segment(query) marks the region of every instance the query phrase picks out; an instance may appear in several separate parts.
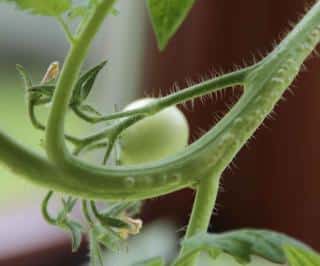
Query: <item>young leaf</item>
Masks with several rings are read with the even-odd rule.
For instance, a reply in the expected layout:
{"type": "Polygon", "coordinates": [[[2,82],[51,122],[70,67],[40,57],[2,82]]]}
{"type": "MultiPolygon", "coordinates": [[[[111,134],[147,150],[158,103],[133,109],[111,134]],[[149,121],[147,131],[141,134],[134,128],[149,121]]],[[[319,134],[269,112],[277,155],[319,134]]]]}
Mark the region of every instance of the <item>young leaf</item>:
{"type": "Polygon", "coordinates": [[[160,257],[156,257],[154,258],[153,258],[139,262],[133,264],[132,266],[164,266],[165,264],[164,260],[162,260],[164,259],[160,257]]]}
{"type": "Polygon", "coordinates": [[[81,243],[82,233],[82,229],[81,225],[73,221],[69,221],[67,220],[62,227],[67,229],[70,231],[72,239],[72,252],[76,252],[79,248],[81,243]]]}
{"type": "MultiPolygon", "coordinates": [[[[91,69],[80,77],[75,87],[70,104],[72,106],[76,106],[82,111],[89,114],[98,115],[102,115],[92,107],[88,105],[80,105],[87,98],[90,93],[97,76],[104,66],[106,65],[107,61],[105,61],[91,69]]],[[[42,84],[33,86],[29,79],[27,74],[23,67],[17,64],[17,69],[22,76],[26,84],[27,91],[30,95],[37,96],[35,104],[45,104],[51,101],[55,90],[55,85],[42,84]]]]}
{"type": "Polygon", "coordinates": [[[69,196],[66,200],[62,198],[62,203],[63,207],[59,212],[56,221],[59,224],[65,225],[65,222],[68,221],[68,215],[70,214],[74,207],[77,201],[77,199],[69,196]]]}
{"type": "Polygon", "coordinates": [[[75,198],[73,198],[69,196],[66,201],[63,197],[62,199],[62,203],[66,213],[70,213],[73,209],[76,203],[77,203],[77,199],[75,198]]]}
{"type": "Polygon", "coordinates": [[[97,236],[95,230],[93,229],[94,230],[90,230],[89,234],[90,252],[90,266],[103,266],[103,259],[100,246],[97,240],[97,236]]]}
{"type": "Polygon", "coordinates": [[[69,219],[68,214],[71,212],[75,205],[77,201],[78,200],[68,196],[67,200],[63,199],[62,198],[63,209],[58,212],[57,218],[53,218],[53,217],[49,215],[48,209],[48,205],[50,200],[52,197],[54,192],[53,191],[49,191],[43,201],[42,206],[42,211],[43,215],[47,221],[47,222],[51,224],[59,227],[65,230],[70,232],[72,237],[72,251],[74,252],[78,250],[80,246],[81,242],[82,234],[82,228],[81,224],[78,223],[69,219]]]}
{"type": "Polygon", "coordinates": [[[27,91],[31,92],[35,92],[40,94],[44,96],[46,96],[52,98],[55,88],[55,86],[53,85],[36,85],[38,86],[33,86],[27,91]]]}
{"type": "Polygon", "coordinates": [[[106,215],[115,217],[120,215],[125,212],[129,216],[131,217],[139,213],[141,209],[141,205],[142,205],[140,201],[136,201],[138,202],[123,202],[117,203],[113,205],[107,210],[106,215]]]}
{"type": "Polygon", "coordinates": [[[24,82],[26,90],[27,92],[32,86],[32,81],[24,67],[21,65],[18,64],[17,63],[16,68],[24,82]]]}
{"type": "Polygon", "coordinates": [[[101,224],[106,227],[123,228],[130,228],[130,225],[127,223],[117,218],[112,217],[104,215],[100,215],[98,218],[101,224]]]}
{"type": "Polygon", "coordinates": [[[157,38],[159,49],[163,50],[172,36],[173,36],[183,22],[187,16],[193,5],[196,0],[147,0],[147,3],[153,27],[155,33],[157,38]]]}
{"type": "Polygon", "coordinates": [[[68,17],[71,21],[72,20],[76,19],[80,17],[84,17],[87,13],[88,11],[88,7],[86,6],[77,6],[73,8],[68,12],[68,17]]]}
{"type": "Polygon", "coordinates": [[[117,251],[120,249],[122,242],[123,244],[123,238],[122,240],[118,234],[117,234],[112,230],[97,224],[97,226],[96,224],[92,230],[92,231],[95,236],[95,239],[104,246],[112,251],[117,251]]]}
{"type": "Polygon", "coordinates": [[[80,111],[85,113],[89,115],[102,116],[102,114],[93,107],[89,105],[81,105],[77,107],[80,111]]]}
{"type": "Polygon", "coordinates": [[[286,245],[288,246],[284,246],[285,253],[289,264],[291,266],[319,266],[320,264],[320,255],[313,252],[309,250],[306,250],[292,246],[286,245]]]}
{"type": "Polygon", "coordinates": [[[70,9],[72,5],[71,0],[17,0],[0,0],[0,2],[4,2],[15,3],[15,4],[19,9],[31,12],[32,13],[39,15],[48,16],[56,16],[60,15],[70,9]]]}
{"type": "Polygon", "coordinates": [[[103,62],[89,70],[89,71],[82,75],[78,81],[73,92],[72,100],[71,101],[71,105],[79,105],[87,98],[90,93],[97,76],[104,66],[106,65],[107,61],[103,61],[103,62]]]}
{"type": "Polygon", "coordinates": [[[304,250],[311,250],[311,248],[296,240],[282,234],[264,230],[240,230],[236,231],[233,231],[221,234],[200,234],[183,242],[182,245],[188,250],[186,254],[176,262],[175,266],[179,265],[183,265],[186,260],[196,252],[203,251],[207,252],[214,260],[222,253],[226,253],[235,258],[238,263],[243,264],[248,264],[251,260],[251,256],[254,255],[262,257],[274,263],[285,264],[287,260],[285,252],[283,248],[284,245],[291,245],[295,247],[298,247],[304,250]]]}
{"type": "Polygon", "coordinates": [[[111,215],[100,213],[94,201],[91,201],[91,205],[93,213],[95,216],[103,226],[107,229],[110,227],[119,228],[130,228],[130,225],[122,220],[118,218],[114,217],[109,216],[111,215]]]}

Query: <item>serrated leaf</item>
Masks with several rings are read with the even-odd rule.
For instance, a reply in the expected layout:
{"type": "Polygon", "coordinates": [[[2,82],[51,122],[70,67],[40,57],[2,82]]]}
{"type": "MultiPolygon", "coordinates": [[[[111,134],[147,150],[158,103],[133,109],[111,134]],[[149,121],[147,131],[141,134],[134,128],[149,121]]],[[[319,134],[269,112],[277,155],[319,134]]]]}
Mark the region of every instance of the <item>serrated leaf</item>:
{"type": "Polygon", "coordinates": [[[147,0],[147,3],[154,31],[155,32],[160,50],[163,50],[171,38],[176,32],[187,16],[192,7],[196,0],[147,0]]]}
{"type": "Polygon", "coordinates": [[[226,253],[235,258],[238,263],[243,264],[248,264],[251,260],[251,256],[254,255],[264,258],[274,263],[283,264],[287,262],[286,255],[283,248],[284,245],[289,245],[306,250],[311,250],[311,248],[304,244],[283,234],[273,232],[266,230],[240,230],[219,234],[200,234],[183,242],[182,244],[187,251],[186,255],[177,261],[175,265],[182,265],[192,255],[200,251],[205,251],[215,260],[221,253],[226,253]]]}
{"type": "Polygon", "coordinates": [[[103,68],[106,65],[107,61],[103,61],[103,62],[96,66],[91,69],[81,76],[77,83],[73,92],[72,100],[71,101],[71,105],[80,105],[87,98],[90,93],[94,83],[99,73],[103,68]]]}
{"type": "Polygon", "coordinates": [[[288,261],[289,266],[319,266],[320,264],[320,255],[316,253],[309,250],[306,250],[292,246],[286,245],[288,246],[284,246],[284,250],[288,261]]]}
{"type": "Polygon", "coordinates": [[[139,262],[135,263],[131,266],[164,266],[165,264],[165,263],[162,257],[156,257],[154,258],[149,259],[139,262]]]}
{"type": "Polygon", "coordinates": [[[14,3],[19,9],[27,11],[38,15],[51,16],[57,16],[65,12],[71,8],[72,2],[71,0],[17,0],[0,0],[0,2],[3,2],[14,3]]]}

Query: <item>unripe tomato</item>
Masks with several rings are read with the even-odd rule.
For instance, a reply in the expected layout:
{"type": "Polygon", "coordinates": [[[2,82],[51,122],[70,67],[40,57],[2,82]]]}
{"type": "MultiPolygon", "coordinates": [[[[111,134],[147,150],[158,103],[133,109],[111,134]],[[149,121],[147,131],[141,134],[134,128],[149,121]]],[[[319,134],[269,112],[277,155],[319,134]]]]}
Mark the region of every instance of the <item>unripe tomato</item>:
{"type": "MultiPolygon", "coordinates": [[[[175,154],[183,149],[187,146],[189,137],[189,128],[188,123],[183,113],[177,108],[177,107],[173,106],[165,109],[156,114],[146,118],[138,122],[124,131],[121,135],[119,142],[120,145],[119,158],[120,163],[126,165],[137,164],[141,164],[162,159],[175,154]]],[[[144,98],[133,102],[127,106],[124,110],[132,110],[146,105],[156,100],[152,98],[144,98]]]]}

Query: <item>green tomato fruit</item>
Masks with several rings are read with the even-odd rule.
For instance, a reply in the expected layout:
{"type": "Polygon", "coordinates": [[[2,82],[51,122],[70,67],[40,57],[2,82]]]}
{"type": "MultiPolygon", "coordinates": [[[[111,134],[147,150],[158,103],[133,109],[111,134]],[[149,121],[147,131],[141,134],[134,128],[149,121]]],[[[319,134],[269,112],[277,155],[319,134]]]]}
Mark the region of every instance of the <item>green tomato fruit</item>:
{"type": "MultiPolygon", "coordinates": [[[[124,165],[141,164],[163,159],[182,150],[187,146],[189,137],[189,128],[188,123],[183,113],[176,107],[173,106],[165,109],[156,114],[146,118],[138,122],[124,131],[119,140],[120,147],[119,154],[119,162],[124,165]]],[[[156,100],[152,98],[144,98],[133,102],[127,106],[124,110],[131,110],[142,107],[156,100]]]]}

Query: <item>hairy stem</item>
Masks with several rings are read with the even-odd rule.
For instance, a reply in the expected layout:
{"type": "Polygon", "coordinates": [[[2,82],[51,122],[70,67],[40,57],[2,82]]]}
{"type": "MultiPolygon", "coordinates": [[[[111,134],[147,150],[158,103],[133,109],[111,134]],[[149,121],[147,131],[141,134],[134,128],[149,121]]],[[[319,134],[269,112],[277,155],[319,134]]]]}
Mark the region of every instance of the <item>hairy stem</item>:
{"type": "Polygon", "coordinates": [[[209,93],[213,93],[225,88],[239,85],[243,85],[243,82],[248,74],[253,71],[254,68],[258,67],[258,64],[253,66],[246,68],[211,79],[192,86],[188,88],[158,99],[155,101],[142,107],[131,110],[119,112],[114,113],[109,115],[98,117],[91,117],[90,122],[94,123],[98,123],[115,119],[131,116],[137,115],[146,116],[151,115],[160,111],[170,106],[180,104],[192,99],[206,95],[209,93]]]}
{"type": "MultiPolygon", "coordinates": [[[[216,201],[219,189],[220,175],[214,174],[202,179],[199,184],[197,189],[196,196],[191,216],[185,237],[187,239],[200,233],[205,233],[207,231],[216,201]]],[[[192,266],[196,265],[198,254],[196,254],[191,257],[188,260],[183,266],[192,266]]],[[[183,248],[180,253],[180,256],[184,256],[187,250],[183,248]]]]}
{"type": "MultiPolygon", "coordinates": [[[[0,161],[16,173],[34,182],[51,189],[84,198],[119,200],[129,199],[136,200],[154,197],[172,192],[193,185],[210,170],[221,173],[229,164],[235,156],[271,111],[299,72],[301,65],[320,41],[320,2],[318,1],[303,19],[287,36],[272,53],[242,77],[241,84],[245,85],[245,92],[237,103],[219,123],[206,134],[183,151],[173,156],[160,161],[140,166],[110,166],[106,167],[96,166],[82,161],[72,156],[67,149],[64,138],[64,122],[73,87],[78,76],[80,67],[84,59],[90,43],[114,1],[103,0],[98,6],[93,15],[71,49],[61,74],[55,94],[46,134],[46,146],[49,160],[30,151],[0,131],[0,161]]],[[[206,87],[208,94],[211,88],[206,87]]]]}

